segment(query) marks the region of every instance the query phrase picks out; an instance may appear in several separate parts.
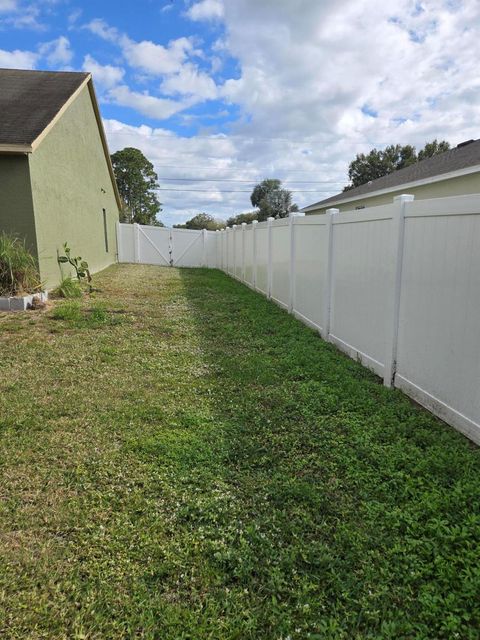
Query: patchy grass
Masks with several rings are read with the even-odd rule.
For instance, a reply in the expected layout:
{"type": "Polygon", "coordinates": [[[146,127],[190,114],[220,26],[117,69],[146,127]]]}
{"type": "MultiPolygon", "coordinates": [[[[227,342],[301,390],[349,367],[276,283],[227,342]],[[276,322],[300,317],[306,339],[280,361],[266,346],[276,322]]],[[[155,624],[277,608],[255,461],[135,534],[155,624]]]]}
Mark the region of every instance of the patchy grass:
{"type": "Polygon", "coordinates": [[[0,316],[0,460],[2,474],[0,512],[0,638],[50,638],[182,640],[304,639],[477,639],[480,626],[480,461],[478,448],[397,392],[385,389],[375,377],[272,304],[218,272],[119,265],[95,277],[103,292],[90,300],[58,303],[52,311],[0,316]]]}

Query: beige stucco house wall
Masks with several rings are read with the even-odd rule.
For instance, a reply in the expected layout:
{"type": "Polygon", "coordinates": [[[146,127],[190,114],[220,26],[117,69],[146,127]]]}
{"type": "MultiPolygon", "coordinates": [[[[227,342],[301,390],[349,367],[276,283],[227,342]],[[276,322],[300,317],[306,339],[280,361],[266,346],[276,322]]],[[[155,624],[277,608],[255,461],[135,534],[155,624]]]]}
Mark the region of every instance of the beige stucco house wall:
{"type": "MultiPolygon", "coordinates": [[[[0,232],[12,233],[22,238],[38,261],[41,278],[47,288],[55,288],[63,275],[68,275],[70,268],[58,264],[58,255],[63,253],[63,244],[67,242],[75,256],[80,256],[87,261],[93,273],[117,261],[116,223],[119,218],[120,202],[91,76],[87,73],[67,73],[3,70],[5,87],[15,88],[14,82],[22,84],[30,100],[30,81],[32,96],[40,85],[43,90],[42,107],[37,111],[27,111],[13,143],[0,142],[0,232]],[[60,89],[65,75],[68,84],[58,105],[52,96],[53,108],[49,101],[52,83],[60,89]],[[37,118],[49,108],[49,117],[42,120],[40,125],[35,125],[37,118]],[[34,139],[28,139],[29,131],[35,131],[34,139]]],[[[23,107],[21,102],[13,98],[6,106],[12,112],[23,107]]],[[[14,125],[20,120],[13,118],[14,125]]]]}
{"type": "Polygon", "coordinates": [[[119,217],[119,211],[89,89],[86,85],[50,130],[36,150],[29,157],[30,174],[37,242],[38,257],[41,277],[49,287],[57,284],[61,273],[57,260],[57,251],[61,252],[63,243],[67,242],[75,255],[81,255],[90,265],[92,272],[101,270],[117,260],[116,223],[119,217]]]}

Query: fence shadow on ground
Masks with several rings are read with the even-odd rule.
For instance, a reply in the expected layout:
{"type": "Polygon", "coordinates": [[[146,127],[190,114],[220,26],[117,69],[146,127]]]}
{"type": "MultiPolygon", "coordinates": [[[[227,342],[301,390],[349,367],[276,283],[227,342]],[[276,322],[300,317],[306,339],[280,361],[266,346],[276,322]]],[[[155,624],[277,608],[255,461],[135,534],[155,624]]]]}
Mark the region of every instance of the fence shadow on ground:
{"type": "MultiPolygon", "coordinates": [[[[478,488],[479,451],[458,433],[396,391],[384,388],[380,379],[320,339],[317,334],[262,297],[217,270],[180,270],[180,274],[205,361],[199,393],[209,394],[216,428],[209,432],[209,447],[217,451],[223,493],[229,497],[210,513],[224,546],[212,554],[211,561],[221,567],[225,589],[245,590],[245,611],[256,610],[264,634],[276,619],[275,629],[289,629],[289,619],[302,630],[331,635],[317,637],[368,637],[361,634],[380,633],[384,638],[420,633],[432,638],[448,637],[447,628],[455,607],[476,609],[474,593],[459,573],[473,560],[469,551],[476,535],[470,525],[478,488]]],[[[473,627],[459,616],[453,625],[467,637],[473,627]]],[[[194,526],[203,520],[199,513],[194,526]]]]}

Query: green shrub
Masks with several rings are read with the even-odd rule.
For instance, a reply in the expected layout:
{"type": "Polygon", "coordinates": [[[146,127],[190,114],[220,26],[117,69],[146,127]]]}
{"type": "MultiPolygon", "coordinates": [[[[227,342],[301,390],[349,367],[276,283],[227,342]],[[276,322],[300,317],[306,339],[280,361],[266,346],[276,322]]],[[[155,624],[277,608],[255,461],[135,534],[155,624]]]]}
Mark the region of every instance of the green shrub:
{"type": "Polygon", "coordinates": [[[71,276],[65,276],[62,280],[57,288],[55,289],[54,294],[58,297],[69,299],[82,297],[83,293],[82,289],[78,280],[74,280],[71,276]]]}
{"type": "Polygon", "coordinates": [[[33,293],[41,289],[42,285],[38,267],[35,257],[26,249],[25,242],[18,237],[4,232],[0,234],[0,295],[5,296],[15,296],[33,293]]]}

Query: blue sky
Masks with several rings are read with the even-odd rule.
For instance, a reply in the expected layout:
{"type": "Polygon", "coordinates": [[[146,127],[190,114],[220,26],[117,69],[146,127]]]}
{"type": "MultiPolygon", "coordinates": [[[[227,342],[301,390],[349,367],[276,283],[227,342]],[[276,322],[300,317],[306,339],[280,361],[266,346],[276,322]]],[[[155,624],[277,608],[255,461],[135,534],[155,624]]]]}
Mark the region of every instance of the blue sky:
{"type": "Polygon", "coordinates": [[[348,163],[357,153],[396,142],[420,145],[436,137],[455,143],[480,136],[480,84],[477,67],[480,51],[480,4],[475,0],[309,0],[144,0],[129,3],[64,0],[0,0],[0,66],[23,68],[85,70],[92,71],[111,150],[136,145],[153,161],[161,182],[162,218],[167,224],[177,223],[202,210],[222,218],[250,209],[249,194],[255,182],[265,177],[279,177],[294,193],[294,200],[302,206],[339,192],[347,181],[348,163]]]}

